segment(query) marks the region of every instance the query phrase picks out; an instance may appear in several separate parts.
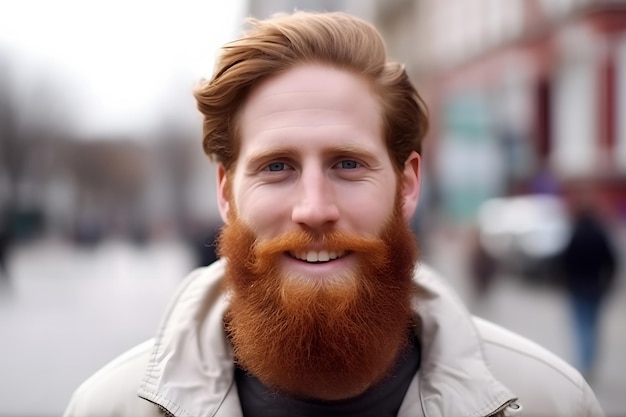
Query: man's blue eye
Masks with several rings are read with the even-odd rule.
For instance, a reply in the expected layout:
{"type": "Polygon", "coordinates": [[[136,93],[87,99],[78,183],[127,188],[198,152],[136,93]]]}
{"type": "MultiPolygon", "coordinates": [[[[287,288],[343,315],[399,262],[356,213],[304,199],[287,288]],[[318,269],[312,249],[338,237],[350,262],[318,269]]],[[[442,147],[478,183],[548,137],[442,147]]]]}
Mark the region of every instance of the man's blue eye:
{"type": "Polygon", "coordinates": [[[345,161],[341,161],[340,164],[341,168],[346,169],[354,169],[358,167],[359,166],[358,162],[357,162],[353,160],[343,160],[345,161]]]}
{"type": "Polygon", "coordinates": [[[275,172],[277,171],[281,171],[285,169],[286,169],[286,164],[282,162],[272,162],[274,163],[270,163],[267,167],[267,170],[275,172]]]}

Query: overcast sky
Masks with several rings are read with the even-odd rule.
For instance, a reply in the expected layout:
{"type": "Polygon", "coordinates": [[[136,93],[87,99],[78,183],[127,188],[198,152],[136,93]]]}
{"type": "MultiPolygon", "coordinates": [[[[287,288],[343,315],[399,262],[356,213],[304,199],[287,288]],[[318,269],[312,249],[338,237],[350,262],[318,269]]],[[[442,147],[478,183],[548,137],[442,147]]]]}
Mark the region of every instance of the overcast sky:
{"type": "Polygon", "coordinates": [[[168,0],[0,0],[0,59],[9,58],[12,63],[14,85],[18,92],[33,95],[33,81],[48,76],[58,78],[73,103],[77,117],[76,125],[85,133],[105,133],[109,131],[139,130],[154,123],[163,111],[176,114],[177,109],[163,109],[165,104],[186,107],[177,100],[190,100],[188,90],[196,79],[210,76],[217,48],[240,33],[245,0],[168,0]]]}

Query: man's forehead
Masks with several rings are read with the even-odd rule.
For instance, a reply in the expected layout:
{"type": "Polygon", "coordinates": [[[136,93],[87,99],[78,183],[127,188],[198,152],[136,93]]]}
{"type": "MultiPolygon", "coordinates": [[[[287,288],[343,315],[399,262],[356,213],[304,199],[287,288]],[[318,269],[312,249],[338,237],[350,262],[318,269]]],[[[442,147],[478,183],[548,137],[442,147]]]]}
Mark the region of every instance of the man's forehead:
{"type": "Polygon", "coordinates": [[[254,89],[244,104],[242,114],[245,119],[258,118],[272,113],[284,111],[298,111],[303,109],[312,110],[356,111],[377,106],[376,99],[368,83],[365,78],[347,71],[321,65],[303,65],[292,68],[281,74],[264,81],[254,89]],[[262,103],[258,106],[250,105],[252,103],[262,103]],[[306,102],[301,99],[306,98],[306,102]]]}

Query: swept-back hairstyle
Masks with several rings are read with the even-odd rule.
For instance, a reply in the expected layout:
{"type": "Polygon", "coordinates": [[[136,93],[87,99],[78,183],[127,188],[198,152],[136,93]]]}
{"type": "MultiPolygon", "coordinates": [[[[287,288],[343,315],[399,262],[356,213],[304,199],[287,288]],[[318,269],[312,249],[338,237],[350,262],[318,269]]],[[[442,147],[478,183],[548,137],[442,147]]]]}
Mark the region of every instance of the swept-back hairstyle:
{"type": "Polygon", "coordinates": [[[266,79],[284,72],[299,64],[314,63],[323,64],[350,71],[363,76],[370,82],[380,104],[385,140],[396,170],[401,171],[407,158],[412,150],[421,152],[421,143],[427,129],[428,122],[425,105],[410,81],[403,66],[395,62],[388,61],[384,41],[374,26],[360,19],[341,12],[325,13],[297,12],[291,14],[278,14],[267,20],[248,19],[252,28],[240,38],[224,46],[219,54],[212,78],[199,84],[193,92],[203,117],[203,146],[205,153],[229,170],[238,156],[237,117],[240,108],[253,88],[266,79]]]}

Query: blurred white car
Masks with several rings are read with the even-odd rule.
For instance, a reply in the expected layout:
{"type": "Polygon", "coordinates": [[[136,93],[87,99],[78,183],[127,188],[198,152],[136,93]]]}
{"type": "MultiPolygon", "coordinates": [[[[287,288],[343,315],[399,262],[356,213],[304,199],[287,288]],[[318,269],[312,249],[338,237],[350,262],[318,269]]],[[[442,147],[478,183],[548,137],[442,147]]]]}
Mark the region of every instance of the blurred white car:
{"type": "Polygon", "coordinates": [[[482,204],[478,212],[477,222],[480,244],[485,253],[490,257],[502,268],[510,272],[521,274],[525,276],[542,276],[552,273],[556,256],[561,252],[569,239],[571,227],[570,222],[565,205],[559,197],[547,195],[525,195],[505,198],[496,198],[488,200],[482,204]]]}

